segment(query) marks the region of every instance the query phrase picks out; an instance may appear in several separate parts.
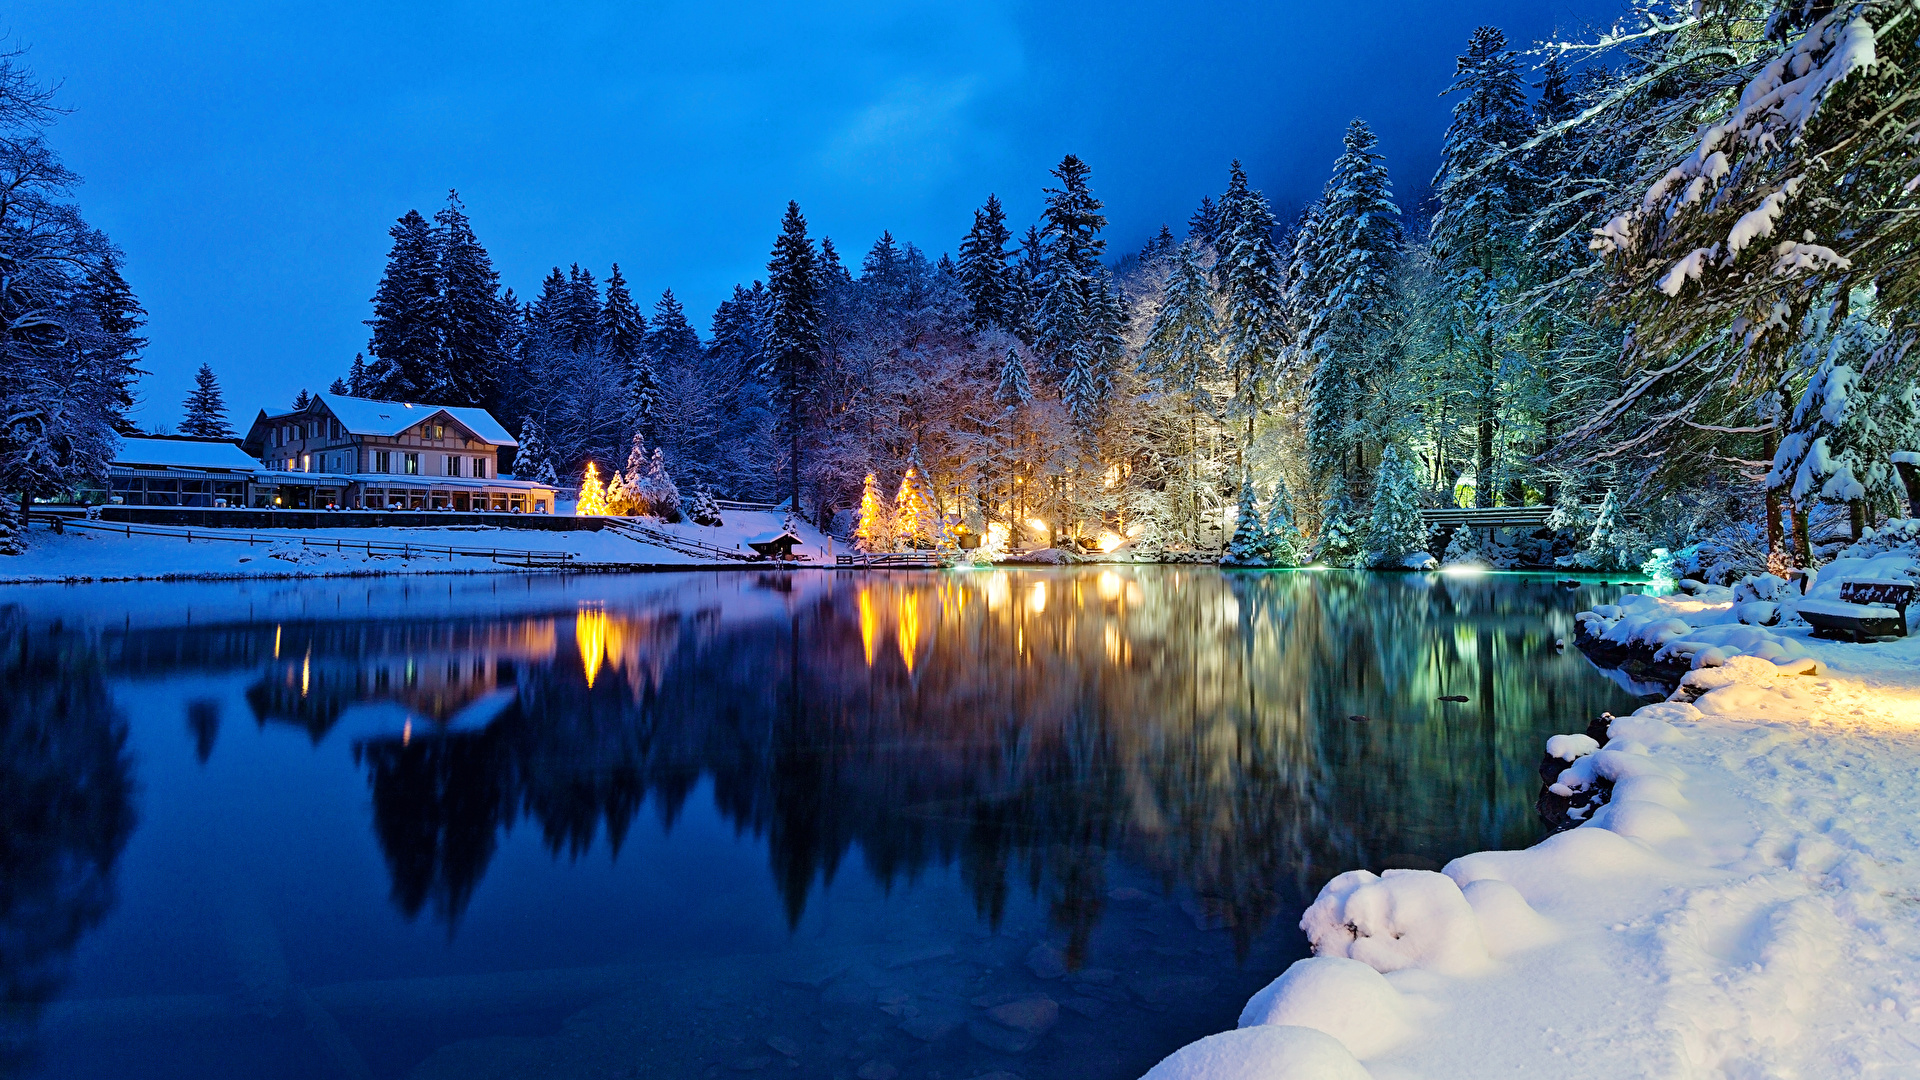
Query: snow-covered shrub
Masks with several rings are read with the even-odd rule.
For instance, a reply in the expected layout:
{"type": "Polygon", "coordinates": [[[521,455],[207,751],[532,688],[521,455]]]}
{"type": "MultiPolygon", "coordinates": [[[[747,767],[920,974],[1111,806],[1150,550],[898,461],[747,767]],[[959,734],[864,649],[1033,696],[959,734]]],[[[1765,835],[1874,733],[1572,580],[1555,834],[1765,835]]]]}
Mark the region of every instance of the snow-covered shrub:
{"type": "Polygon", "coordinates": [[[648,461],[646,470],[635,487],[632,497],[638,512],[652,515],[670,523],[681,520],[680,493],[666,467],[662,451],[656,447],[648,461]]]}
{"type": "Polygon", "coordinates": [[[1277,483],[1267,513],[1265,525],[1266,536],[1265,557],[1269,565],[1285,567],[1300,566],[1309,561],[1310,545],[1294,520],[1291,504],[1284,485],[1277,483]]]}
{"type": "Polygon", "coordinates": [[[720,507],[716,499],[710,491],[703,487],[697,489],[687,505],[687,516],[693,523],[707,527],[721,527],[724,523],[720,507]]]}
{"type": "Polygon", "coordinates": [[[1256,493],[1250,476],[1244,476],[1234,531],[1221,561],[1223,565],[1244,566],[1268,566],[1268,539],[1264,520],[1258,510],[1256,493]]]}
{"type": "Polygon", "coordinates": [[[1329,499],[1324,508],[1318,555],[1319,560],[1328,566],[1349,567],[1360,565],[1365,559],[1363,528],[1358,509],[1349,494],[1342,487],[1329,499]]]}
{"type": "Polygon", "coordinates": [[[1399,568],[1408,554],[1424,551],[1428,543],[1426,526],[1420,514],[1420,482],[1412,469],[1393,444],[1384,447],[1376,476],[1374,500],[1367,536],[1366,561],[1371,566],[1399,568]]]}

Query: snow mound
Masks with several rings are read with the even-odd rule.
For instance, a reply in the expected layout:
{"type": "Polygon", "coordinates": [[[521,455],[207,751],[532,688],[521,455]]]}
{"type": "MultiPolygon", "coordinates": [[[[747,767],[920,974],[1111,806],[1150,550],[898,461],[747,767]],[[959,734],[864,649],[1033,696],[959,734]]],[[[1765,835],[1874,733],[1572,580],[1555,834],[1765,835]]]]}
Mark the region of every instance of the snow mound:
{"type": "Polygon", "coordinates": [[[1391,869],[1378,876],[1363,869],[1340,874],[1325,885],[1299,923],[1317,955],[1345,957],[1363,962],[1382,973],[1412,968],[1465,975],[1484,967],[1489,958],[1474,910],[1457,884],[1441,872],[1391,869]]]}
{"type": "Polygon", "coordinates": [[[1379,972],[1359,961],[1333,956],[1314,956],[1296,961],[1283,974],[1252,997],[1239,1016],[1240,1028],[1275,1025],[1311,1028],[1337,1038],[1355,1058],[1365,1059],[1399,1044],[1411,1034],[1402,995],[1379,972]]]}
{"type": "Polygon", "coordinates": [[[1285,1025],[1261,1025],[1225,1031],[1185,1046],[1157,1064],[1141,1080],[1370,1080],[1371,1075],[1336,1038],[1311,1028],[1285,1025]]]}

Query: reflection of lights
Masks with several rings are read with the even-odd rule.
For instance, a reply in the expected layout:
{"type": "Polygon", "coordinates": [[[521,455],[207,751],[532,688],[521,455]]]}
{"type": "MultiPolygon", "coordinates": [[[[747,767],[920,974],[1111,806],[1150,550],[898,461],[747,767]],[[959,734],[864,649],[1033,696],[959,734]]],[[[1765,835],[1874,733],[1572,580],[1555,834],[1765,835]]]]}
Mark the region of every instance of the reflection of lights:
{"type": "Polygon", "coordinates": [[[1106,601],[1113,601],[1119,599],[1123,592],[1124,584],[1119,575],[1111,571],[1101,571],[1097,579],[1097,590],[1101,598],[1106,601]]]}
{"type": "Polygon", "coordinates": [[[301,674],[301,694],[303,698],[308,695],[310,684],[310,670],[311,652],[310,647],[303,659],[301,674]]]}
{"type": "Polygon", "coordinates": [[[878,630],[878,617],[873,604],[870,589],[862,588],[857,595],[858,604],[859,624],[866,666],[872,668],[875,657],[875,646],[878,630]]]}
{"type": "Polygon", "coordinates": [[[1044,612],[1047,604],[1047,592],[1046,583],[1044,581],[1035,583],[1029,593],[1028,600],[1028,607],[1031,613],[1037,615],[1044,612]]]}
{"type": "Polygon", "coordinates": [[[1125,653],[1124,645],[1118,627],[1109,622],[1103,629],[1104,644],[1108,662],[1115,664],[1122,663],[1125,653]]]}
{"type": "Polygon", "coordinates": [[[576,616],[576,641],[579,647],[587,686],[591,690],[606,655],[608,626],[606,612],[583,607],[576,616]]]}
{"type": "Polygon", "coordinates": [[[1460,564],[1444,567],[1441,572],[1445,574],[1457,576],[1477,576],[1487,573],[1488,568],[1483,566],[1460,564]]]}
{"type": "Polygon", "coordinates": [[[410,744],[411,730],[411,721],[409,717],[405,722],[403,726],[403,746],[410,744]]]}
{"type": "Polygon", "coordinates": [[[1109,553],[1116,549],[1126,542],[1125,538],[1111,531],[1101,533],[1096,544],[1103,553],[1109,553]]]}
{"type": "Polygon", "coordinates": [[[279,659],[281,651],[282,628],[277,625],[275,631],[275,637],[273,651],[273,659],[279,659]]]}
{"type": "Polygon", "coordinates": [[[902,593],[898,607],[898,622],[896,637],[901,656],[908,672],[913,670],[920,625],[919,594],[910,590],[902,593]]]}
{"type": "Polygon", "coordinates": [[[1003,571],[997,570],[990,574],[985,585],[986,600],[989,611],[997,611],[1007,606],[1011,598],[1011,589],[1007,573],[1003,571]]]}

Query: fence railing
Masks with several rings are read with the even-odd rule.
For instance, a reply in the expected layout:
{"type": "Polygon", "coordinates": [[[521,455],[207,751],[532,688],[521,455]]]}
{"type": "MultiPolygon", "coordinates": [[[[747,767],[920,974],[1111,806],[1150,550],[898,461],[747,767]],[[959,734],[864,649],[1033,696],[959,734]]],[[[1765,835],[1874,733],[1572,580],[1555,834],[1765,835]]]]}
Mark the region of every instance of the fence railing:
{"type": "Polygon", "coordinates": [[[63,528],[91,530],[128,536],[142,535],[178,539],[188,542],[220,542],[279,545],[295,545],[316,550],[357,551],[372,555],[398,555],[404,558],[427,556],[482,558],[524,566],[557,565],[569,563],[575,559],[574,553],[548,550],[483,548],[356,540],[343,538],[318,539],[248,531],[177,528],[86,520],[64,519],[63,528]]]}
{"type": "Polygon", "coordinates": [[[732,561],[756,561],[756,555],[736,550],[726,549],[694,539],[680,536],[621,518],[608,518],[606,524],[608,529],[640,542],[669,549],[686,555],[732,561]]]}
{"type": "Polygon", "coordinates": [[[943,568],[953,566],[957,558],[949,554],[911,552],[897,553],[853,553],[836,555],[835,565],[868,568],[943,568]]]}
{"type": "Polygon", "coordinates": [[[1460,508],[1441,508],[1421,509],[1420,515],[1427,526],[1513,527],[1543,526],[1552,512],[1552,507],[1533,506],[1528,507],[1460,508]]]}

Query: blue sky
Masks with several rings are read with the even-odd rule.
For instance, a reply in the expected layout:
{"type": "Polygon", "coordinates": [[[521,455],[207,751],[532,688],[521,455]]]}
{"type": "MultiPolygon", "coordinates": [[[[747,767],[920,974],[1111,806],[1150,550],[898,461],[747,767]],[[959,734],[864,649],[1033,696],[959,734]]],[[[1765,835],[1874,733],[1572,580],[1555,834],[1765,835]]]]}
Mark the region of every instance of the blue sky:
{"type": "Polygon", "coordinates": [[[883,228],[936,254],[954,248],[986,194],[997,191],[1019,230],[1035,217],[1048,170],[1067,151],[1086,158],[1108,210],[1113,251],[1138,247],[1163,221],[1179,228],[1202,196],[1220,190],[1234,156],[1281,209],[1316,195],[1351,116],[1374,124],[1403,202],[1420,194],[1435,167],[1453,61],[1474,26],[1492,22],[1522,44],[1615,16],[1619,0],[1291,3],[660,3],[364,3],[272,5],[203,1],[65,0],[13,10],[0,22],[71,111],[52,138],[85,180],[82,209],[127,251],[127,275],[152,315],[142,423],[172,423],[199,363],[214,365],[236,418],[330,382],[366,343],[366,319],[394,219],[410,207],[429,214],[457,187],[506,284],[527,295],[549,266],[579,262],[601,276],[616,260],[646,304],[671,285],[701,328],[732,283],[758,277],[788,198],[854,262],[883,228]]]}

